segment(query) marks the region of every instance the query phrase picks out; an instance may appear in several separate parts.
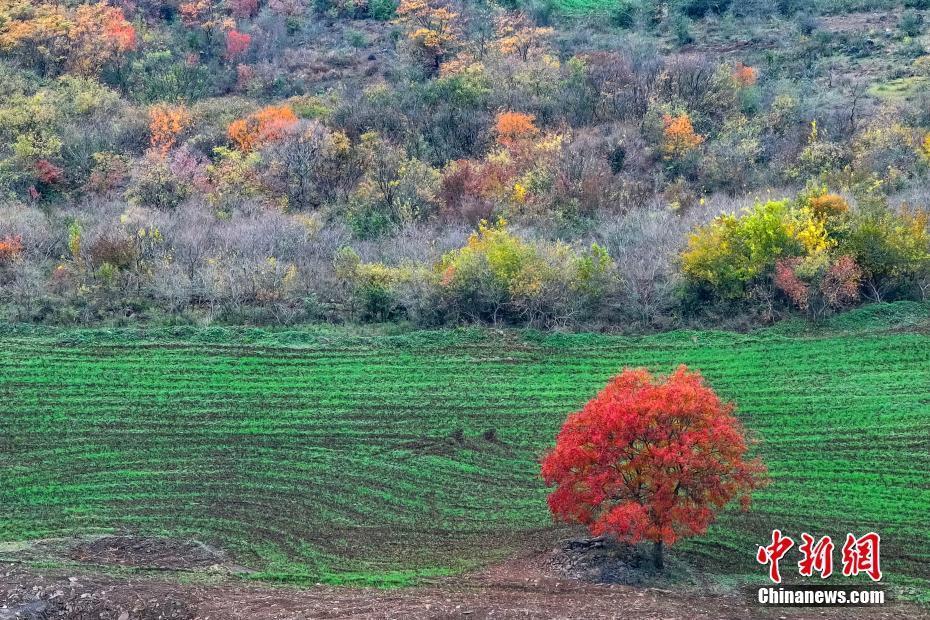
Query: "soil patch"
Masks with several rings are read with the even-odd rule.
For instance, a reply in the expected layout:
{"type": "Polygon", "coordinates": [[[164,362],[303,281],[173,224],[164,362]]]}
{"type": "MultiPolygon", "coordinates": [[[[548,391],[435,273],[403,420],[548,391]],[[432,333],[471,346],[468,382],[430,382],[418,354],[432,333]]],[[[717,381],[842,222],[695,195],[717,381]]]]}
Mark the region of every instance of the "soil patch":
{"type": "Polygon", "coordinates": [[[895,28],[900,16],[900,11],[886,11],[868,12],[836,15],[819,17],[817,20],[821,28],[830,32],[855,32],[882,31],[895,28]]]}
{"type": "Polygon", "coordinates": [[[180,541],[168,538],[128,536],[107,536],[80,544],[72,548],[68,554],[71,559],[86,563],[107,564],[140,568],[178,571],[185,570],[202,570],[226,565],[228,561],[223,553],[197,541],[180,541]]]}
{"type": "Polygon", "coordinates": [[[451,619],[601,618],[687,620],[894,620],[927,618],[925,610],[910,604],[893,603],[881,608],[759,608],[743,596],[681,591],[675,589],[588,583],[556,576],[541,567],[552,554],[547,553],[494,565],[477,573],[446,579],[432,585],[398,590],[318,586],[305,589],[269,586],[228,577],[213,583],[181,583],[171,580],[170,573],[118,576],[0,564],[0,620],[28,619],[105,620],[272,620],[402,618],[406,620],[451,619]]]}
{"type": "MultiPolygon", "coordinates": [[[[553,573],[563,575],[568,578],[594,583],[634,585],[654,584],[667,579],[654,570],[652,559],[633,546],[599,538],[592,539],[570,540],[564,542],[554,549],[546,565],[553,573]]],[[[670,569],[665,575],[672,574],[670,569]]]]}
{"type": "Polygon", "coordinates": [[[42,574],[23,567],[7,567],[0,570],[0,620],[193,620],[200,617],[193,605],[194,602],[179,584],[171,582],[137,581],[133,579],[117,580],[113,577],[78,574],[42,574]]]}

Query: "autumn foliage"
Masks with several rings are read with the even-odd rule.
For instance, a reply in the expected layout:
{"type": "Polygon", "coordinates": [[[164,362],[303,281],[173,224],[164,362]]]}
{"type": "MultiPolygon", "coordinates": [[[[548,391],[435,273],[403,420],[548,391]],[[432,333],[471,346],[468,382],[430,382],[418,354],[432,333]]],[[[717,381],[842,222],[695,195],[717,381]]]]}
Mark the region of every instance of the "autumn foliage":
{"type": "Polygon", "coordinates": [[[835,217],[840,216],[849,210],[849,206],[847,202],[843,197],[836,194],[828,193],[813,195],[809,200],[809,205],[816,216],[823,218],[835,217]]]}
{"type": "Polygon", "coordinates": [[[28,11],[12,12],[7,23],[0,22],[0,50],[15,50],[25,56],[33,55],[42,58],[46,68],[57,66],[62,60],[72,72],[86,77],[99,74],[103,67],[138,47],[136,28],[126,19],[121,8],[99,2],[92,4],[80,4],[72,10],[55,3],[34,3],[28,11]]]}
{"type": "Polygon", "coordinates": [[[774,279],[775,285],[801,310],[807,313],[813,318],[819,318],[828,312],[837,310],[858,300],[863,274],[861,269],[852,257],[844,255],[831,262],[788,258],[780,260],[776,264],[774,279]]]}
{"type": "Polygon", "coordinates": [[[664,381],[656,379],[646,369],[627,369],[615,378],[580,411],[570,415],[557,437],[556,447],[542,461],[542,474],[547,484],[556,488],[547,499],[555,518],[588,526],[594,535],[609,535],[626,542],[652,541],[655,545],[655,562],[661,569],[663,545],[671,545],[681,538],[703,533],[713,521],[717,512],[737,497],[746,510],[752,490],[764,482],[765,466],[758,460],[745,460],[747,445],[740,424],[733,415],[733,404],[723,403],[700,375],[682,366],[664,381]]]}
{"type": "Polygon", "coordinates": [[[509,111],[499,112],[496,118],[495,133],[498,144],[507,148],[512,148],[531,140],[540,134],[535,124],[535,115],[509,111]]]}
{"type": "Polygon", "coordinates": [[[187,108],[180,105],[160,104],[150,108],[149,115],[150,143],[152,148],[162,154],[167,154],[175,145],[179,136],[190,126],[192,120],[191,115],[187,108]]]}
{"type": "Polygon", "coordinates": [[[207,16],[213,8],[211,3],[207,0],[194,0],[180,3],[178,10],[183,24],[188,27],[193,27],[198,26],[207,27],[212,26],[212,21],[208,20],[207,16]]]}
{"type": "Polygon", "coordinates": [[[544,40],[553,35],[554,31],[551,27],[537,27],[529,16],[523,13],[501,15],[496,21],[495,27],[498,38],[497,45],[500,52],[505,55],[515,55],[525,62],[528,58],[532,49],[542,47],[544,40]]]}
{"type": "Polygon", "coordinates": [[[283,105],[281,106],[268,106],[254,113],[243,119],[239,119],[230,124],[228,128],[228,134],[231,139],[241,151],[248,152],[279,139],[284,136],[287,130],[297,124],[298,118],[289,106],[283,105]]]}
{"type": "Polygon", "coordinates": [[[61,183],[64,179],[64,172],[62,168],[52,163],[45,159],[41,159],[36,162],[35,167],[36,177],[38,181],[46,185],[55,185],[61,183]]]}
{"type": "Polygon", "coordinates": [[[225,40],[226,46],[226,52],[225,56],[227,60],[233,60],[243,55],[248,49],[251,44],[251,37],[248,33],[243,33],[234,29],[227,32],[225,40]]]}
{"type": "Polygon", "coordinates": [[[103,2],[92,5],[88,4],[80,5],[76,10],[73,27],[68,35],[74,40],[79,40],[86,36],[85,47],[95,46],[96,55],[105,52],[111,54],[125,53],[137,49],[137,36],[134,26],[127,21],[121,8],[110,6],[103,2]],[[106,48],[101,51],[101,44],[106,48]]]}
{"type": "Polygon", "coordinates": [[[23,250],[22,241],[20,236],[6,236],[1,238],[0,239],[0,264],[7,264],[13,261],[23,250]]]}
{"type": "Polygon", "coordinates": [[[437,71],[445,58],[449,56],[459,39],[458,14],[434,0],[402,0],[396,9],[397,21],[407,29],[407,35],[413,47],[413,52],[430,70],[437,71]]]}
{"type": "Polygon", "coordinates": [[[257,14],[259,6],[258,0],[230,0],[229,4],[234,16],[240,19],[245,19],[253,17],[257,14]]]}
{"type": "Polygon", "coordinates": [[[663,153],[668,158],[680,158],[704,142],[705,138],[695,132],[690,118],[687,114],[683,114],[675,116],[667,114],[663,117],[664,126],[663,135],[663,153]]]}
{"type": "Polygon", "coordinates": [[[738,85],[745,88],[756,84],[758,77],[758,73],[756,69],[739,62],[734,67],[732,75],[738,85]]]}

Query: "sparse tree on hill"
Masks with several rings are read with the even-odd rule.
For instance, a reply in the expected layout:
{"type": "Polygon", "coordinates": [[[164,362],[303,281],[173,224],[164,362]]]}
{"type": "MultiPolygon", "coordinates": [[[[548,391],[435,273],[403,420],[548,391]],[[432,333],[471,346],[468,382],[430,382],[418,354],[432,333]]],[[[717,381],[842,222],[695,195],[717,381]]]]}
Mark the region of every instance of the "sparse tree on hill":
{"type": "Polygon", "coordinates": [[[438,2],[423,0],[402,0],[396,10],[397,22],[405,27],[412,46],[412,53],[420,59],[426,69],[433,73],[438,71],[442,62],[451,56],[450,52],[459,44],[460,31],[458,23],[459,14],[438,2]]]}

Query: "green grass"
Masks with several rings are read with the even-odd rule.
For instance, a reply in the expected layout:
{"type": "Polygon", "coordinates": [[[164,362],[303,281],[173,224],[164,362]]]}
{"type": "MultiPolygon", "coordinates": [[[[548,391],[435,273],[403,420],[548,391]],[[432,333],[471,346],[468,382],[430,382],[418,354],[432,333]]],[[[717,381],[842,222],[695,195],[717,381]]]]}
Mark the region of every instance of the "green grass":
{"type": "MultiPolygon", "coordinates": [[[[839,15],[878,11],[887,11],[895,9],[900,4],[894,0],[817,0],[807,3],[805,8],[813,14],[818,15],[839,15]]],[[[616,8],[617,4],[616,0],[555,0],[554,5],[566,14],[580,16],[610,12],[616,8]]],[[[755,16],[761,18],[771,17],[771,13],[761,10],[755,16]]],[[[633,4],[642,6],[642,2],[633,4]]]]}
{"type": "Polygon", "coordinates": [[[776,526],[797,538],[804,531],[841,540],[848,531],[882,533],[884,568],[891,584],[926,590],[930,560],[930,343],[927,306],[903,304],[865,308],[811,334],[800,322],[745,335],[717,332],[676,332],[640,338],[467,330],[364,336],[330,328],[286,331],[220,328],[167,328],[148,330],[63,330],[0,326],[0,542],[118,531],[196,538],[226,549],[265,579],[299,583],[327,582],[396,586],[489,562],[552,533],[537,463],[567,414],[581,405],[623,366],[645,366],[664,373],[682,362],[702,371],[715,389],[738,404],[740,417],[757,436],[774,482],[758,493],[750,513],[726,512],[706,535],[675,547],[676,560],[723,579],[764,578],[764,569],[754,563],[754,552],[776,526]],[[464,430],[464,442],[451,438],[456,429],[464,430]],[[482,436],[493,427],[497,439],[482,436]]]}
{"type": "Polygon", "coordinates": [[[915,76],[911,77],[903,77],[873,84],[868,88],[868,94],[881,99],[896,100],[902,100],[912,95],[927,83],[927,78],[920,76],[915,76]]]}
{"type": "Polygon", "coordinates": [[[573,16],[581,16],[595,14],[606,14],[613,10],[616,5],[614,2],[602,0],[557,0],[553,3],[559,10],[566,15],[573,16]]]}

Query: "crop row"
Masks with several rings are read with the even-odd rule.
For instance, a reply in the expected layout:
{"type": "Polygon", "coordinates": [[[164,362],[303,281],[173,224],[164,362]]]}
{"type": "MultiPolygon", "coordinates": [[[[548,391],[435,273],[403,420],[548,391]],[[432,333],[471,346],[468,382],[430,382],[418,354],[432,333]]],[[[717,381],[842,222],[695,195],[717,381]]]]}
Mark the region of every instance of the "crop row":
{"type": "Polygon", "coordinates": [[[912,333],[805,338],[701,333],[638,338],[497,335],[493,332],[414,335],[410,337],[295,339],[295,346],[236,343],[157,342],[84,332],[74,340],[64,334],[0,339],[0,539],[21,539],[122,529],[203,539],[226,549],[269,576],[340,582],[348,575],[390,581],[395,571],[436,572],[496,556],[551,527],[537,464],[565,416],[580,406],[623,366],[645,366],[664,372],[683,362],[702,371],[719,393],[737,402],[739,415],[755,435],[772,475],[772,485],[757,494],[751,513],[727,512],[705,536],[682,545],[683,557],[722,573],[756,573],[752,550],[775,527],[843,536],[845,531],[880,530],[888,550],[887,572],[905,579],[926,579],[930,532],[925,526],[930,494],[923,477],[930,466],[930,348],[927,337],[912,333]]]}

